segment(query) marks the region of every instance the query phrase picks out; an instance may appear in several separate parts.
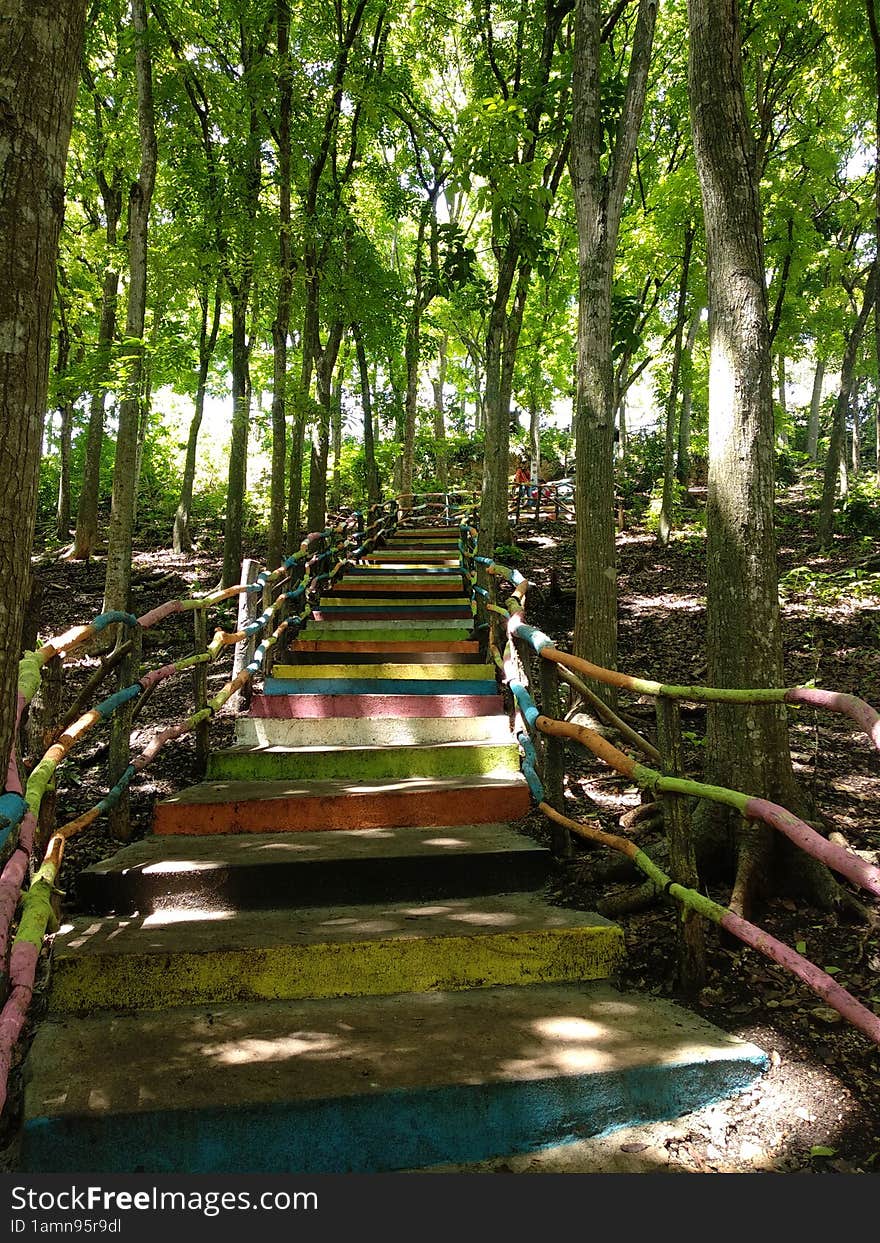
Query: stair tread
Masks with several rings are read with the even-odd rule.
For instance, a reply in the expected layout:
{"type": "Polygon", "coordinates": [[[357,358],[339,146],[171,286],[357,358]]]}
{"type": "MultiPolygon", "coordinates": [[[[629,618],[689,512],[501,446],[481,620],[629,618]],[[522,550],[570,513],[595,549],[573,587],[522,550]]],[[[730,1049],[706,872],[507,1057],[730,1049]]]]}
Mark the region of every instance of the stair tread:
{"type": "Polygon", "coordinates": [[[110,858],[91,865],[86,871],[92,874],[105,875],[136,870],[154,873],[171,872],[178,874],[185,866],[200,871],[236,866],[274,866],[285,863],[330,859],[415,858],[511,851],[548,856],[548,849],[501,823],[456,826],[448,829],[428,828],[408,828],[368,829],[353,833],[349,831],[302,832],[294,836],[272,833],[241,835],[182,836],[150,836],[123,848],[110,858]]]}
{"type": "Polygon", "coordinates": [[[520,774],[488,775],[452,777],[413,777],[397,779],[376,779],[352,783],[343,779],[330,779],[313,781],[289,780],[218,781],[199,783],[161,801],[161,805],[202,804],[267,800],[305,796],[340,797],[349,794],[378,794],[394,792],[410,792],[415,795],[427,791],[488,790],[526,785],[525,778],[520,774]]]}
{"type": "Polygon", "coordinates": [[[284,1101],[316,1101],[456,1086],[480,1090],[480,1085],[539,1082],[685,1065],[742,1062],[756,1075],[766,1061],[761,1051],[665,1000],[620,992],[601,983],[493,987],[476,991],[191,1007],[132,1015],[71,1018],[42,1024],[35,1038],[25,1099],[25,1120],[204,1109],[221,1103],[232,1109],[284,1101]]]}
{"type": "Polygon", "coordinates": [[[611,929],[616,926],[597,914],[553,906],[534,893],[520,893],[399,903],[391,902],[343,906],[235,911],[159,911],[146,916],[83,916],[64,924],[54,940],[55,972],[63,971],[67,963],[91,958],[150,957],[296,947],[339,946],[357,943],[507,935],[611,929]]]}
{"type": "MultiPolygon", "coordinates": [[[[253,744],[241,744],[212,752],[212,756],[277,755],[320,755],[327,754],[340,755],[355,752],[365,752],[378,755],[403,751],[417,754],[424,751],[491,750],[508,747],[516,749],[518,745],[511,734],[509,739],[503,742],[489,739],[461,739],[432,742],[385,743],[356,745],[290,745],[277,743],[253,744]]],[[[482,718],[489,721],[494,718],[482,718]]],[[[508,718],[504,717],[505,725],[508,718]]]]}

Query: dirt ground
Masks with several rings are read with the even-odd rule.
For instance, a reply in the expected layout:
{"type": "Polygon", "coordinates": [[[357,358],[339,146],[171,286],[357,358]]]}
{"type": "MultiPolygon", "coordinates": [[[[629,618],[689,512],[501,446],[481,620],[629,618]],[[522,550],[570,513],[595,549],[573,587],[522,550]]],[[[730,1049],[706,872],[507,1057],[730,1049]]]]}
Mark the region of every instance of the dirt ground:
{"type": "MultiPolygon", "coordinates": [[[[675,924],[673,910],[659,906],[619,917],[629,950],[621,985],[674,998],[728,1031],[754,1042],[771,1055],[771,1070],[743,1096],[678,1119],[523,1157],[501,1159],[468,1168],[497,1172],[880,1172],[880,1051],[789,975],[753,951],[720,940],[714,928],[708,930],[708,981],[697,998],[680,997],[674,988],[675,924]]],[[[787,684],[809,681],[880,703],[880,574],[853,569],[866,559],[866,542],[859,536],[839,536],[831,553],[819,555],[812,546],[810,502],[801,486],[781,493],[779,537],[787,684]]],[[[649,531],[634,523],[619,535],[620,668],[634,674],[687,684],[704,680],[705,543],[697,494],[671,547],[661,553],[649,531]]],[[[880,758],[844,720],[804,711],[792,716],[791,735],[794,765],[829,829],[872,858],[880,851],[880,758]]],[[[851,923],[784,898],[771,901],[755,921],[823,967],[868,1006],[880,1012],[880,945],[876,907],[865,924],[851,923]]],[[[540,529],[519,528],[520,568],[538,587],[529,597],[529,619],[569,649],[574,621],[574,535],[569,524],[542,523],[540,529]]],[[[43,559],[34,567],[43,585],[42,639],[100,612],[104,563],[72,564],[43,559]]],[[[187,557],[156,550],[136,555],[133,611],[141,613],[165,600],[214,586],[219,576],[219,549],[206,549],[187,557]]],[[[601,827],[620,832],[619,817],[640,803],[636,789],[576,749],[568,750],[567,791],[573,813],[598,813],[601,827]]],[[[59,773],[58,824],[79,815],[105,794],[106,742],[98,731],[75,752],[59,773]]],[[[195,780],[193,740],[186,738],[167,748],[131,791],[133,835],[147,833],[153,801],[195,780]]],[[[598,851],[579,849],[574,859],[559,868],[553,890],[559,903],[590,909],[630,883],[626,877],[608,880],[598,851]]],[[[77,909],[77,873],[117,849],[104,818],[69,845],[60,882],[68,911],[77,909]]],[[[134,750],[144,747],[159,725],[180,719],[191,711],[192,689],[187,674],[161,686],[136,723],[134,750]]],[[[152,668],[192,651],[190,621],[173,619],[146,637],[144,663],[152,668]]],[[[699,777],[705,712],[698,709],[683,713],[688,773],[699,777]]],[[[67,702],[97,665],[97,657],[84,657],[68,669],[67,702]]],[[[651,706],[631,701],[622,706],[634,726],[653,738],[651,706]]],[[[233,719],[223,715],[214,723],[213,746],[229,745],[233,719]]],[[[537,837],[547,836],[543,818],[535,814],[522,827],[537,837]]],[[[209,695],[229,677],[226,664],[210,674],[209,695]]],[[[659,837],[648,833],[638,843],[650,854],[659,837]]],[[[232,608],[216,624],[234,628],[232,608]]],[[[710,895],[723,904],[730,894],[711,888],[710,895]]]]}

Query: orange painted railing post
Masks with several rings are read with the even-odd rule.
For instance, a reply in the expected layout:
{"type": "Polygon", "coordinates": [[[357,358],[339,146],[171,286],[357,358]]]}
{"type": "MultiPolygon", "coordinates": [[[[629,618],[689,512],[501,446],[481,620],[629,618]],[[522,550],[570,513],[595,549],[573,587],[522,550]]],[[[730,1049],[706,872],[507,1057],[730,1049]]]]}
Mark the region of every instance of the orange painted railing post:
{"type": "MultiPolygon", "coordinates": [[[[667,794],[660,796],[669,847],[669,872],[675,881],[686,888],[699,890],[699,880],[690,813],[685,797],[667,794]]],[[[706,973],[704,926],[701,918],[694,910],[684,906],[677,906],[677,977],[679,986],[687,993],[694,994],[705,985],[706,973]]],[[[679,777],[684,775],[679,702],[660,694],[655,700],[659,750],[662,758],[662,770],[665,776],[679,777]]]]}

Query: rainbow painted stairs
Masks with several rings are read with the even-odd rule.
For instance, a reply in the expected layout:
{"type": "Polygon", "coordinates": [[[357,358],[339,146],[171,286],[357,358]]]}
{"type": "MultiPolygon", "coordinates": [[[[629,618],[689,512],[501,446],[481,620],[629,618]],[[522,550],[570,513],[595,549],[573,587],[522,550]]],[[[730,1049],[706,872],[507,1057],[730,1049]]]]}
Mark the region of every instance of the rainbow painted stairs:
{"type": "Polygon", "coordinates": [[[463,576],[456,528],[402,529],[334,586],[237,726],[238,746],[212,755],[207,781],[156,805],[153,835],[84,873],[80,889],[93,916],[75,917],[54,939],[49,1019],[39,1028],[28,1061],[22,1165],[32,1171],[357,1172],[420,1168],[525,1151],[683,1112],[743,1089],[762,1071],[764,1055],[668,1003],[616,991],[607,983],[623,953],[622,931],[599,916],[548,904],[542,894],[552,863],[547,851],[509,826],[529,810],[530,798],[492,667],[482,662],[463,576]]]}

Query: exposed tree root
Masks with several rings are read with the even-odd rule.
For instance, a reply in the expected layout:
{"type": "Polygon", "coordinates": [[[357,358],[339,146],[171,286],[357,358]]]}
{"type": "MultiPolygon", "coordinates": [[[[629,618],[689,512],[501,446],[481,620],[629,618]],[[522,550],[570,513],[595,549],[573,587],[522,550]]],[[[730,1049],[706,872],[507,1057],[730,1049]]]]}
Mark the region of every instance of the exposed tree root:
{"type": "Polygon", "coordinates": [[[653,881],[649,880],[638,886],[612,893],[597,903],[597,912],[607,918],[614,918],[646,909],[655,903],[662,895],[662,890],[653,881]]]}

